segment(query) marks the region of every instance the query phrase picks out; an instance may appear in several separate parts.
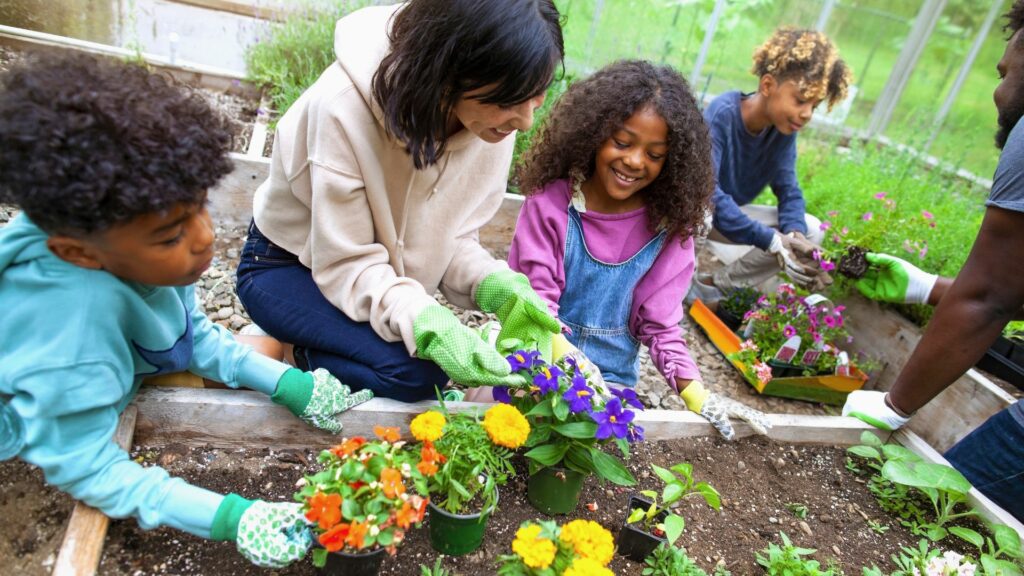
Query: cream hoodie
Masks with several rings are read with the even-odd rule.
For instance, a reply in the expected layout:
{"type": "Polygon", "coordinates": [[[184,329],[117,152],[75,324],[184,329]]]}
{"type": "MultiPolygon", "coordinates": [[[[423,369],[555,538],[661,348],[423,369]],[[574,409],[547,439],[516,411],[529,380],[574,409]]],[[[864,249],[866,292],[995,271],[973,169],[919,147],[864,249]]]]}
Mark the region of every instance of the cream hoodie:
{"type": "Polygon", "coordinates": [[[432,296],[438,288],[449,301],[461,307],[477,308],[472,295],[485,276],[508,265],[492,257],[478,242],[478,230],[500,209],[513,150],[513,135],[498,144],[488,144],[465,129],[449,139],[444,156],[433,166],[417,172],[402,143],[386,136],[379,106],[372,100],[371,78],[390,47],[386,32],[399,6],[365,8],[338,20],[335,33],[336,60],[290,108],[277,124],[270,175],[254,195],[254,219],[261,232],[279,246],[295,254],[310,270],[324,296],[354,321],[367,321],[385,341],[403,341],[412,355],[415,351],[413,320],[426,306],[437,303],[432,296]]]}

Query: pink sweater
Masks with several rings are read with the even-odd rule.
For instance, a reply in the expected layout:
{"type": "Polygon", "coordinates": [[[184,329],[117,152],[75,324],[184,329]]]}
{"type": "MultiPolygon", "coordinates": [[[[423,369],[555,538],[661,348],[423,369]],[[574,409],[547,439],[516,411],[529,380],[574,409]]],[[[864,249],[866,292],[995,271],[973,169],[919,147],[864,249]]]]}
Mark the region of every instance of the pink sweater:
{"type": "MultiPolygon", "coordinates": [[[[692,237],[681,243],[675,236],[667,240],[652,266],[637,285],[634,291],[629,324],[631,333],[650,349],[652,359],[671,387],[675,388],[675,379],[700,379],[699,370],[690,356],[679,326],[683,316],[682,302],[689,286],[696,265],[692,237]]],[[[509,267],[525,274],[538,294],[546,301],[553,314],[558,315],[560,297],[565,285],[565,274],[563,262],[568,221],[567,210],[571,196],[569,180],[558,180],[548,184],[540,191],[527,197],[521,210],[509,254],[509,267]]],[[[621,263],[634,255],[655,236],[649,231],[646,209],[641,209],[621,214],[605,214],[588,211],[581,214],[585,244],[595,258],[608,263],[621,263]]]]}

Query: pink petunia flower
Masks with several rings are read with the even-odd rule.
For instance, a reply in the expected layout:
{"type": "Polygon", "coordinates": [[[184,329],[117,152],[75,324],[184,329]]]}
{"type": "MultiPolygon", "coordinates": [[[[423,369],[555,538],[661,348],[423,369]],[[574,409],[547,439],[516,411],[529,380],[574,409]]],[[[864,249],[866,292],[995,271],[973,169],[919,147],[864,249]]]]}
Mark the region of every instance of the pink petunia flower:
{"type": "Polygon", "coordinates": [[[886,198],[887,194],[886,192],[879,192],[875,194],[874,193],[874,198],[878,199],[882,199],[886,198]]]}
{"type": "Polygon", "coordinates": [[[861,217],[862,220],[866,221],[870,221],[873,217],[873,213],[869,211],[870,212],[865,212],[861,217]]]}
{"type": "Polygon", "coordinates": [[[831,223],[830,222],[826,220],[827,221],[822,221],[819,226],[820,231],[825,231],[829,229],[831,227],[831,223]]]}
{"type": "Polygon", "coordinates": [[[826,272],[831,272],[837,267],[833,263],[827,260],[821,260],[820,265],[821,269],[826,272]]]}
{"type": "Polygon", "coordinates": [[[836,210],[832,210],[827,212],[828,216],[834,218],[839,215],[839,212],[836,210]]]}
{"type": "Polygon", "coordinates": [[[932,220],[934,219],[934,215],[930,212],[926,210],[922,210],[922,216],[927,220],[932,220]]]}

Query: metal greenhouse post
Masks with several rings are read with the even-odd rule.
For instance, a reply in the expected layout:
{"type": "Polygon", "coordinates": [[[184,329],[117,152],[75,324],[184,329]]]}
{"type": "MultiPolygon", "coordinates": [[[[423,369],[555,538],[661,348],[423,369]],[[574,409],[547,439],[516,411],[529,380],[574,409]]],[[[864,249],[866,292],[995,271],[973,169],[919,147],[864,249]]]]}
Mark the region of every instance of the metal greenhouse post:
{"type": "Polygon", "coordinates": [[[903,91],[916,64],[922,53],[927,41],[935,27],[947,1],[945,0],[925,0],[924,4],[915,18],[914,23],[896,63],[872,112],[867,130],[867,136],[873,137],[883,132],[887,126],[903,91]]]}
{"type": "Polygon", "coordinates": [[[595,4],[591,25],[588,36],[586,48],[586,63],[588,67],[591,66],[593,58],[593,50],[594,42],[596,38],[605,0],[597,0],[595,4]]]}
{"type": "Polygon", "coordinates": [[[825,0],[817,21],[815,25],[815,30],[820,31],[824,31],[826,25],[836,5],[836,0],[825,0]]]}
{"type": "Polygon", "coordinates": [[[954,83],[933,122],[931,135],[923,147],[923,152],[927,152],[930,148],[939,134],[954,102],[963,86],[981,48],[1003,6],[1003,0],[992,0],[989,11],[975,39],[954,83]]]}
{"type": "Polygon", "coordinates": [[[690,82],[691,86],[697,86],[701,75],[702,69],[706,61],[709,50],[719,21],[724,11],[727,0],[716,0],[714,9],[708,20],[707,27],[700,51],[690,78],[690,82]]]}

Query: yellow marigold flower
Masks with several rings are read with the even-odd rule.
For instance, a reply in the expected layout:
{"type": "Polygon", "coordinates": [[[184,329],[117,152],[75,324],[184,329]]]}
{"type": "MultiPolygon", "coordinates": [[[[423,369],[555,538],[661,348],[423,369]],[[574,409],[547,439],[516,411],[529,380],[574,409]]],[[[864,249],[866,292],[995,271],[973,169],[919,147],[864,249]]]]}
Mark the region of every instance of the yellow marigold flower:
{"type": "Polygon", "coordinates": [[[563,572],[563,576],[614,576],[613,572],[596,561],[592,559],[584,557],[580,557],[575,559],[571,565],[563,572]]]}
{"type": "Polygon", "coordinates": [[[548,539],[539,537],[542,528],[534,523],[517,529],[516,537],[512,544],[513,551],[522,558],[524,564],[531,568],[542,569],[547,568],[554,560],[557,550],[555,543],[548,539]]]}
{"type": "Polygon", "coordinates": [[[603,566],[607,565],[612,560],[614,553],[614,542],[611,533],[601,525],[593,521],[580,519],[571,521],[562,527],[559,538],[564,542],[572,546],[577,555],[581,557],[591,559],[603,566]]]}
{"type": "Polygon", "coordinates": [[[525,442],[530,432],[530,427],[528,421],[514,406],[499,403],[488,410],[485,414],[482,425],[487,432],[492,442],[498,445],[513,449],[517,448],[525,442]]]}
{"type": "Polygon", "coordinates": [[[443,414],[435,411],[427,411],[415,417],[410,425],[410,430],[415,439],[422,441],[428,441],[433,442],[439,439],[443,434],[443,429],[446,424],[446,420],[443,414]]]}

